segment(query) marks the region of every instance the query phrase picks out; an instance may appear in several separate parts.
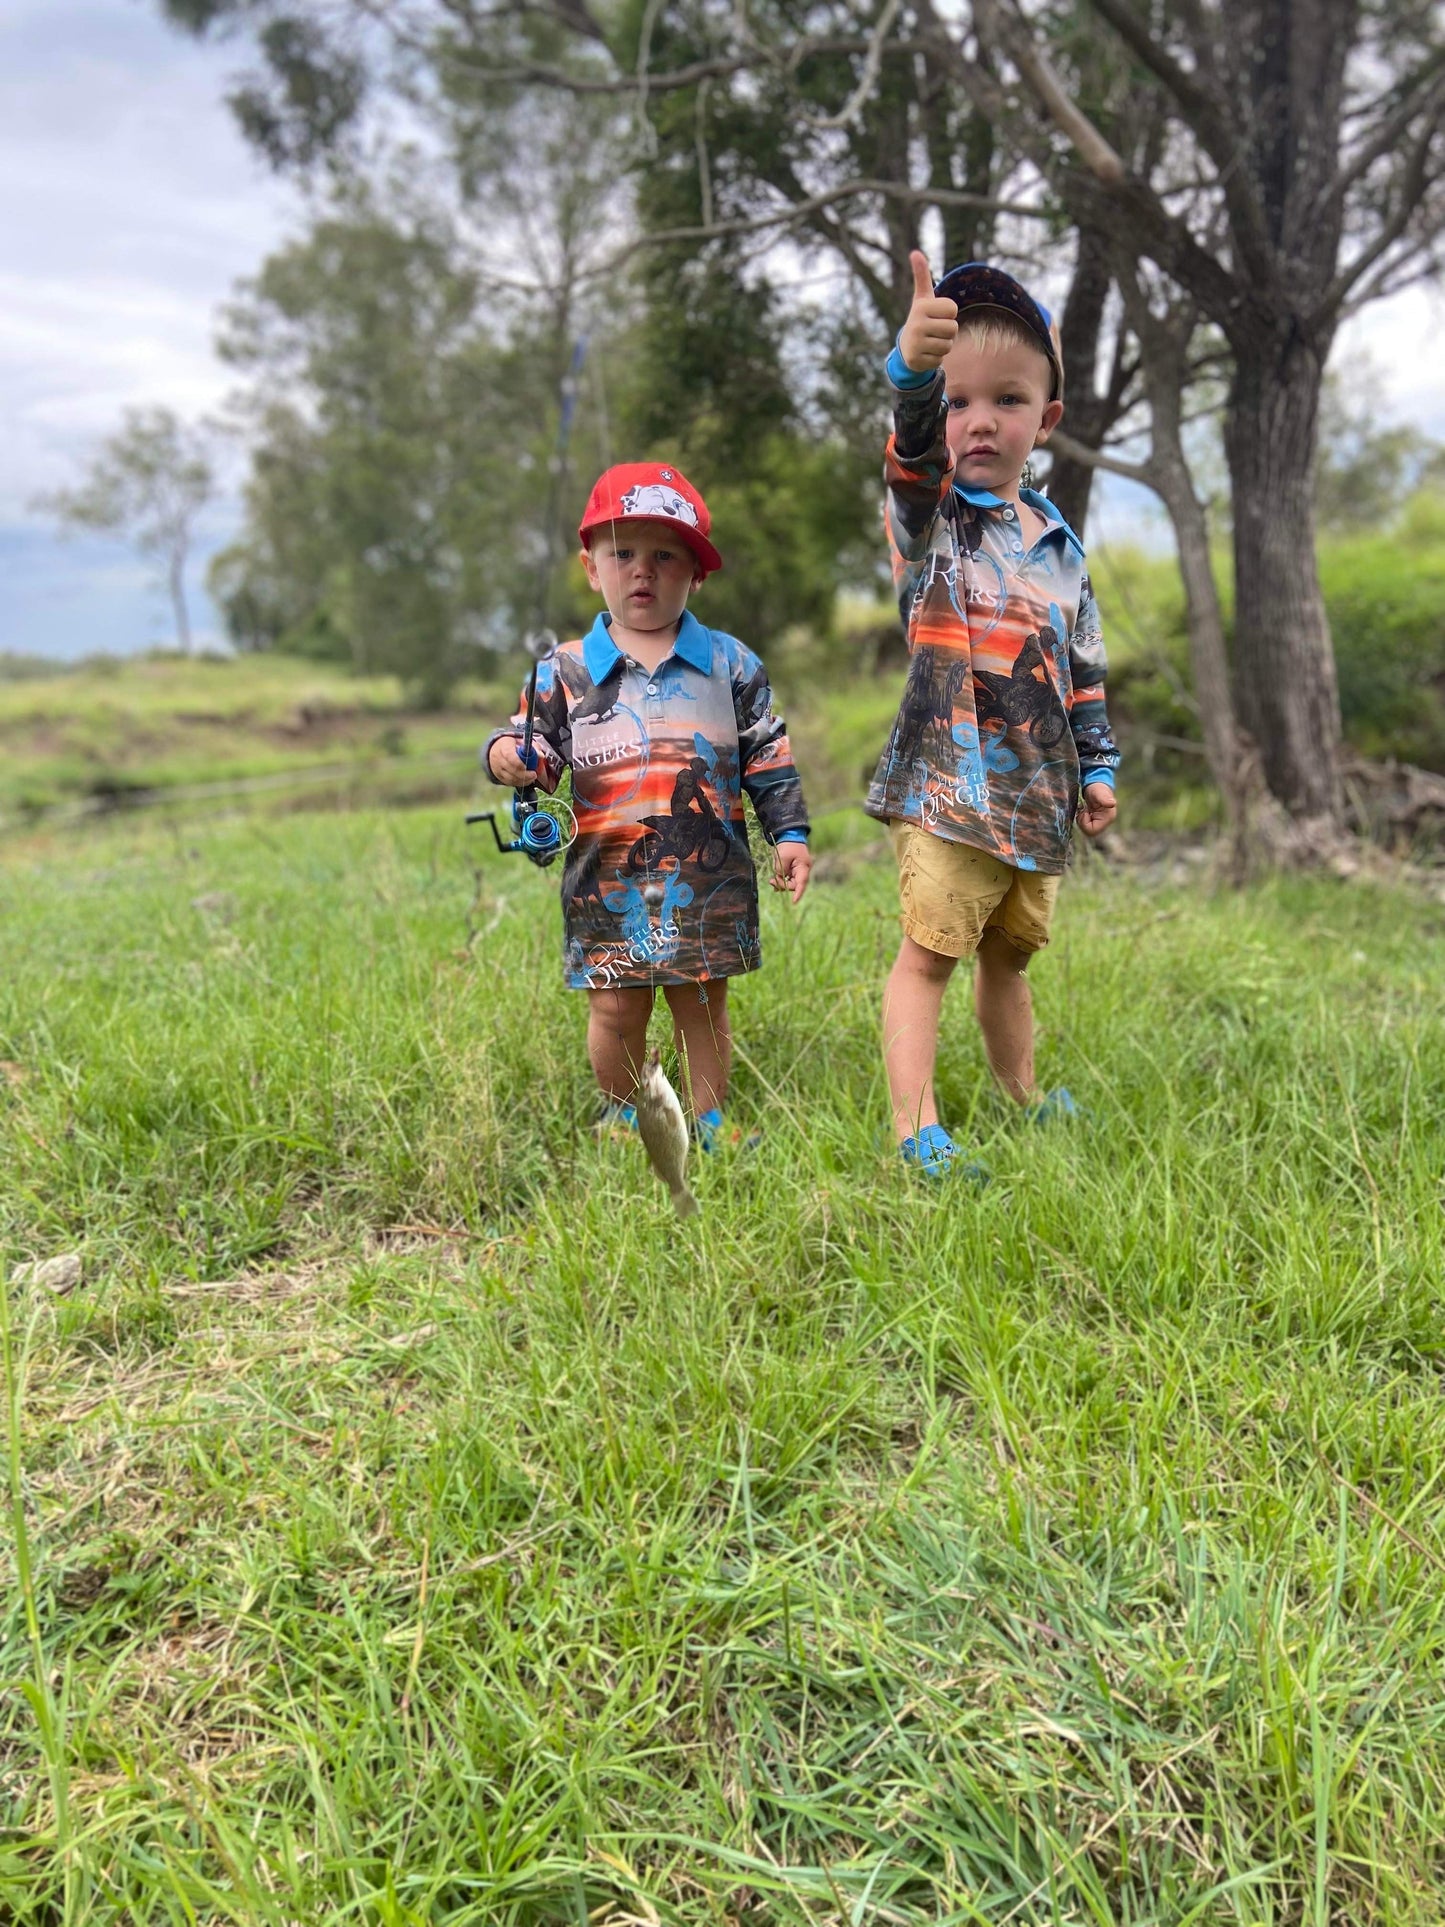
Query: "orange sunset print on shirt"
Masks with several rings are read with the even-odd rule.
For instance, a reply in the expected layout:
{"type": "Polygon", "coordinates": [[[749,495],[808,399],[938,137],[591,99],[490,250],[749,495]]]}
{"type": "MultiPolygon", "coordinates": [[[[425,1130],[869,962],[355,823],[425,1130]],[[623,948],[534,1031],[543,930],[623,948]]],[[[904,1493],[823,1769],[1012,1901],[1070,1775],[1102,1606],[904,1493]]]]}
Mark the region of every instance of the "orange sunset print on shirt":
{"type": "Polygon", "coordinates": [[[578,835],[566,858],[562,881],[567,983],[579,989],[683,983],[742,974],[760,963],[757,886],[742,802],[747,795],[768,838],[808,827],[802,791],[763,665],[746,645],[684,613],[672,653],[652,673],[621,653],[611,639],[608,617],[599,617],[585,638],[564,643],[538,669],[535,737],[550,785],[570,766],[578,835]]]}

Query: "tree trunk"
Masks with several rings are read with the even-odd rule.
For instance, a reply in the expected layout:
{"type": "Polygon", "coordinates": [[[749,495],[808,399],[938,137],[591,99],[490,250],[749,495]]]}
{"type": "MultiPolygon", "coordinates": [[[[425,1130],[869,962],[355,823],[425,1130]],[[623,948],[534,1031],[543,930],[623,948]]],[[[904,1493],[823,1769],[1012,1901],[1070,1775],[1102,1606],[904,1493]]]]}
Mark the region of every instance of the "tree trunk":
{"type": "Polygon", "coordinates": [[[1336,674],[1328,622],[1318,578],[1314,539],[1313,482],[1323,355],[1293,332],[1274,352],[1238,356],[1226,427],[1226,447],[1231,475],[1236,569],[1235,686],[1240,719],[1257,746],[1267,786],[1297,824],[1328,839],[1339,827],[1342,803],[1339,770],[1340,719],[1336,674]]]}
{"type": "Polygon", "coordinates": [[[168,585],[174,613],[179,645],[182,653],[189,656],[192,649],[191,632],[184,580],[186,548],[180,547],[172,551],[168,572],[168,585]]]}
{"type": "Polygon", "coordinates": [[[1236,723],[1223,616],[1212,567],[1207,517],[1185,468],[1157,449],[1151,465],[1157,473],[1157,489],[1168,511],[1176,539],[1180,572],[1184,588],[1192,683],[1210,772],[1221,794],[1232,826],[1241,752],[1236,723]]]}
{"type": "MultiPolygon", "coordinates": [[[[1099,342],[1111,279],[1108,237],[1099,230],[1082,225],[1078,230],[1076,266],[1059,328],[1065,375],[1066,423],[1071,437],[1091,448],[1099,447],[1110,424],[1108,398],[1097,393],[1096,376],[1099,342]]],[[[1094,466],[1055,454],[1048,482],[1048,496],[1063,518],[1083,539],[1095,474],[1094,466]]]]}

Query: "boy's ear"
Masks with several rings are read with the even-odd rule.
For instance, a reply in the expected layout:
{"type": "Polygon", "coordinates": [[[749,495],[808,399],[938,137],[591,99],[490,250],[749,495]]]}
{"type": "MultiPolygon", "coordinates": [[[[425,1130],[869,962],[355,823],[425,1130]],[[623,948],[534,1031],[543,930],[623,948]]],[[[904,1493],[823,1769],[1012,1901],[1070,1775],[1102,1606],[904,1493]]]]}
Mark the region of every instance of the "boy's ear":
{"type": "Polygon", "coordinates": [[[593,591],[600,592],[601,586],[595,563],[589,547],[584,544],[579,551],[579,558],[583,566],[588,583],[593,591]]]}
{"type": "Polygon", "coordinates": [[[1042,415],[1040,426],[1035,438],[1034,446],[1041,446],[1058,425],[1064,414],[1064,405],[1061,401],[1053,400],[1048,403],[1042,415]]]}

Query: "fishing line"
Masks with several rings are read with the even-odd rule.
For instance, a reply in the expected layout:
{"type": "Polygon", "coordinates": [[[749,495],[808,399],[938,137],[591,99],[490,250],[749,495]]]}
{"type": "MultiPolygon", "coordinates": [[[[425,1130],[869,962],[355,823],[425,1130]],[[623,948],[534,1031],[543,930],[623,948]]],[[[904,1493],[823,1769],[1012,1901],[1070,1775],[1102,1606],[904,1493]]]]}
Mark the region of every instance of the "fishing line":
{"type": "MultiPolygon", "coordinates": [[[[547,626],[559,520],[567,473],[567,458],[576,410],[580,379],[587,355],[588,335],[578,335],[561,381],[557,436],[549,463],[549,486],[534,601],[535,624],[524,635],[524,646],[533,661],[526,686],[524,728],[519,759],[527,769],[536,768],[536,752],[533,746],[538,675],[542,662],[552,657],[559,643],[555,631],[547,626]]],[[[468,813],[466,823],[488,822],[499,854],[521,853],[539,867],[547,867],[575,843],[579,828],[575,811],[568,799],[551,794],[543,801],[535,783],[514,789],[510,811],[512,839],[504,842],[494,810],[468,813]]]]}

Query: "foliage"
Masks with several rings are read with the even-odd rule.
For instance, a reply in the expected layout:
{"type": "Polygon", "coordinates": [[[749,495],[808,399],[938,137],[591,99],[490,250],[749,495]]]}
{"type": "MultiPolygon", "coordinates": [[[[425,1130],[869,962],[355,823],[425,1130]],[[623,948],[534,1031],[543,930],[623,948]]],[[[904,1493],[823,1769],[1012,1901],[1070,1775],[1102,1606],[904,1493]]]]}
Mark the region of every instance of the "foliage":
{"type": "Polygon", "coordinates": [[[184,589],[184,573],[196,518],[214,495],[215,479],[205,434],[186,425],[167,407],[127,409],[120,429],[105,442],[92,461],[86,480],[77,488],[59,490],[38,499],[37,505],[71,528],[129,535],[140,552],[158,562],[173,604],[180,647],[190,649],[190,628],[184,589]]]}
{"type": "Polygon", "coordinates": [[[0,869],[0,1221],[12,1260],[80,1248],[87,1279],[71,1299],[8,1292],[13,1531],[5,1536],[0,1739],[8,1767],[0,1907],[16,1924],[363,1920],[499,1927],[578,1919],[961,1922],[1326,1922],[1435,1927],[1445,1818],[1445,1542],[1433,1500],[1444,1443],[1438,1135],[1421,1093],[1445,1083],[1445,1039],[1427,956],[1441,917],[1418,896],[1302,884],[1219,898],[1085,872],[1068,883],[1056,940],[1035,971],[1045,1077],[1069,1083],[1094,1113],[1080,1131],[1024,1131],[993,1100],[961,985],[950,1004],[942,1093],[948,1115],[995,1169],[988,1192],[941,1196],[908,1183],[880,1142],[877,1001],[895,938],[891,865],[835,858],[801,916],[764,905],[765,970],[738,987],[736,1120],[767,1135],[697,1173],[704,1216],[680,1231],[633,1143],[594,1144],[580,1002],[559,988],[554,882],[477,850],[451,811],[39,842],[0,869]]]}
{"type": "MultiPolygon", "coordinates": [[[[1371,757],[1392,757],[1445,773],[1445,622],[1445,509],[1440,495],[1427,487],[1408,500],[1385,527],[1330,531],[1320,545],[1321,584],[1335,644],[1345,742],[1355,753],[1371,757]]],[[[1132,770],[1141,762],[1177,778],[1198,759],[1171,753],[1163,738],[1197,742],[1200,730],[1188,683],[1188,649],[1178,572],[1173,560],[1100,544],[1091,551],[1091,569],[1110,643],[1110,711],[1123,725],[1132,770]]],[[[1227,621],[1233,623],[1233,588],[1227,552],[1217,550],[1214,563],[1227,621]]]]}
{"type": "Polygon", "coordinates": [[[436,700],[476,660],[479,647],[513,642],[532,616],[531,595],[547,491],[545,438],[551,371],[522,349],[502,345],[478,320],[483,298],[476,273],[462,265],[447,227],[423,215],[403,223],[366,204],[320,221],[309,235],[274,255],[231,311],[223,350],[254,382],[246,403],[256,441],[242,543],[218,562],[215,583],[237,643],[347,661],[361,674],[402,674],[425,700],[436,700]]]}
{"type": "Polygon", "coordinates": [[[1321,545],[1321,577],[1334,634],[1342,708],[1348,740],[1366,756],[1392,756],[1445,773],[1445,497],[1427,491],[1413,498],[1397,526],[1386,532],[1335,536],[1321,545]]]}
{"type": "Polygon", "coordinates": [[[1401,504],[1432,470],[1439,471],[1445,450],[1411,423],[1390,423],[1380,373],[1371,363],[1358,359],[1327,374],[1322,391],[1318,458],[1315,481],[1316,518],[1320,528],[1336,535],[1389,522],[1399,515],[1401,504]]]}

